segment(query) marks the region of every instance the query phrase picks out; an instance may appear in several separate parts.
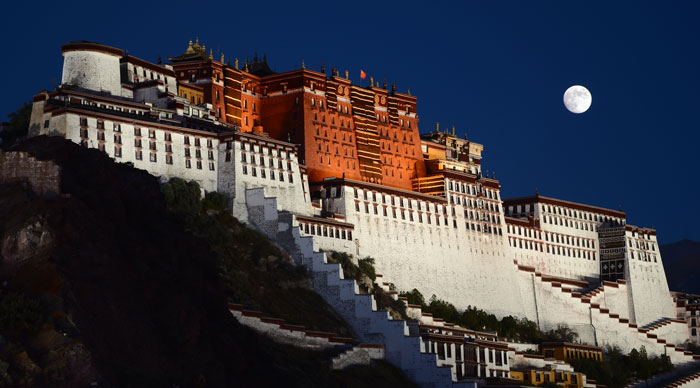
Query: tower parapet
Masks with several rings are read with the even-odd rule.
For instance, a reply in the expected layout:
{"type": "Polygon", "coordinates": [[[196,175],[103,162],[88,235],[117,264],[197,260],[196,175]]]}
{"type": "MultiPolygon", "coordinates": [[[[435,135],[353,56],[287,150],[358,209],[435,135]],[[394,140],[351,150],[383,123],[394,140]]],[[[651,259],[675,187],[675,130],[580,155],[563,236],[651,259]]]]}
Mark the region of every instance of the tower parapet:
{"type": "Polygon", "coordinates": [[[120,59],[123,53],[120,49],[100,44],[88,42],[75,42],[62,45],[62,54],[64,58],[62,85],[70,85],[98,92],[105,92],[115,96],[121,96],[120,59]]]}

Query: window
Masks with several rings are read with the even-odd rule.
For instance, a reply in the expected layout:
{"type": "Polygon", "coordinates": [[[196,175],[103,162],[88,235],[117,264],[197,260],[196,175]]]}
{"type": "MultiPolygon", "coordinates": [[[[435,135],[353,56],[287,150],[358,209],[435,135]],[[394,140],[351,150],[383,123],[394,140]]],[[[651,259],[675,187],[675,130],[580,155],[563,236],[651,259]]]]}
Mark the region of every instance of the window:
{"type": "Polygon", "coordinates": [[[214,171],[215,167],[213,162],[209,162],[209,170],[214,171]]]}
{"type": "Polygon", "coordinates": [[[166,155],[166,164],[172,165],[173,164],[173,160],[172,155],[166,155]]]}
{"type": "Polygon", "coordinates": [[[150,161],[153,162],[157,162],[157,154],[155,153],[151,153],[150,156],[150,161]]]}
{"type": "Polygon", "coordinates": [[[186,159],[185,164],[186,164],[186,168],[189,168],[187,169],[191,168],[191,163],[190,159],[186,159]]]}
{"type": "Polygon", "coordinates": [[[202,169],[202,164],[201,160],[198,160],[197,163],[197,169],[201,169],[200,170],[202,169]]]}
{"type": "Polygon", "coordinates": [[[142,151],[140,150],[136,150],[135,153],[135,159],[138,160],[142,160],[142,151]]]}
{"type": "Polygon", "coordinates": [[[115,157],[120,158],[121,158],[122,155],[121,148],[122,147],[116,146],[115,145],[114,152],[115,157]]]}
{"type": "Polygon", "coordinates": [[[149,129],[149,138],[151,138],[155,139],[156,135],[155,134],[155,130],[153,129],[149,129]]]}
{"type": "Polygon", "coordinates": [[[45,120],[44,123],[44,128],[48,128],[50,123],[50,120],[45,120]]]}

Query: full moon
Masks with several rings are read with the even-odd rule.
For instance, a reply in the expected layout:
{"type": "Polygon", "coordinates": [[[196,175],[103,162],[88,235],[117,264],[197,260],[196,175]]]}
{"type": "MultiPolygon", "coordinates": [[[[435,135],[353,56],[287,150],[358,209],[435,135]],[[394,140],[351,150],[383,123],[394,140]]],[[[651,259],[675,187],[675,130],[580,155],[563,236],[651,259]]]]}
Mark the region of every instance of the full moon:
{"type": "Polygon", "coordinates": [[[563,101],[566,108],[571,112],[577,114],[583,113],[587,111],[590,107],[592,102],[592,96],[588,89],[583,86],[575,85],[568,88],[565,92],[563,97],[563,101]]]}

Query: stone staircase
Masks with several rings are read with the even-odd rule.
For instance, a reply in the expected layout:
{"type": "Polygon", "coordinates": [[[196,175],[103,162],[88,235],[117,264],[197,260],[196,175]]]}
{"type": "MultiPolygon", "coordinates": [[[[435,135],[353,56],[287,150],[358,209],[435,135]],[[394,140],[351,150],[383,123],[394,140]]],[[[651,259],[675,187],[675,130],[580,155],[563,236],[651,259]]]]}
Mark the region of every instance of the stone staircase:
{"type": "Polygon", "coordinates": [[[332,368],[336,370],[342,369],[352,365],[369,365],[372,360],[377,360],[384,359],[384,346],[380,344],[360,344],[360,345],[353,347],[342,353],[332,359],[332,368]]]}
{"type": "Polygon", "coordinates": [[[336,347],[345,347],[350,346],[353,342],[352,338],[340,337],[332,333],[307,330],[304,326],[294,325],[287,324],[284,320],[275,318],[264,317],[262,312],[257,311],[245,310],[242,305],[229,303],[228,308],[232,315],[242,324],[251,328],[257,332],[267,336],[277,342],[314,350],[336,347]]]}
{"type": "Polygon", "coordinates": [[[318,251],[312,236],[303,236],[295,222],[294,214],[283,211],[278,211],[275,198],[265,198],[263,189],[246,189],[246,200],[250,224],[288,251],[297,263],[303,265],[308,269],[314,290],[336,310],[352,329],[354,337],[363,342],[379,344],[384,346],[384,359],[401,369],[412,381],[423,387],[476,387],[476,382],[454,382],[451,367],[438,367],[436,355],[421,352],[421,339],[418,333],[410,331],[406,320],[392,320],[387,311],[378,311],[373,295],[360,294],[357,283],[353,280],[344,279],[341,265],[328,263],[325,253],[318,251]]]}
{"type": "Polygon", "coordinates": [[[681,379],[666,386],[666,388],[700,388],[700,371],[690,376],[685,377],[681,379]]]}
{"type": "MultiPolygon", "coordinates": [[[[628,318],[622,318],[617,314],[612,313],[606,308],[601,307],[599,303],[593,303],[590,297],[586,297],[578,291],[535,271],[535,280],[542,284],[543,289],[559,295],[564,294],[561,303],[586,315],[590,313],[591,319],[598,329],[607,329],[617,333],[616,340],[629,344],[635,344],[637,348],[643,344],[651,354],[667,354],[674,364],[683,364],[700,360],[700,356],[694,355],[680,346],[670,343],[665,339],[645,328],[640,328],[635,324],[630,323],[628,318]]],[[[519,270],[533,271],[516,264],[519,270]]],[[[627,352],[632,349],[622,349],[627,352]]]]}

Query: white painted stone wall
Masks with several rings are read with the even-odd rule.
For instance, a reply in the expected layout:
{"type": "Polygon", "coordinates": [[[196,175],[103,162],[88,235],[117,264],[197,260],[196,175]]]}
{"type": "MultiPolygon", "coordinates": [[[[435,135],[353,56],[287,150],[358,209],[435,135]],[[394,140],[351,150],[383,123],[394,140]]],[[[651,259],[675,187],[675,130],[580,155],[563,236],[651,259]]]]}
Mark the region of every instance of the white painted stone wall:
{"type": "Polygon", "coordinates": [[[265,142],[264,138],[252,135],[239,134],[221,143],[218,150],[219,158],[218,190],[228,196],[232,203],[233,215],[243,221],[248,220],[245,191],[251,188],[263,188],[266,197],[275,197],[280,210],[284,210],[299,214],[312,215],[311,203],[308,193],[308,186],[300,171],[297,156],[272,142],[265,142]],[[264,158],[264,167],[260,162],[264,158]],[[244,163],[242,154],[246,155],[244,163]],[[243,142],[245,149],[240,148],[243,142]],[[269,154],[271,148],[274,155],[269,154]],[[253,156],[256,162],[252,163],[253,156]]]}
{"type": "MultiPolygon", "coordinates": [[[[548,282],[541,280],[541,276],[535,276],[535,288],[537,292],[539,320],[541,329],[546,330],[554,329],[558,323],[565,323],[579,334],[579,340],[584,343],[598,346],[613,345],[619,346],[625,353],[644,346],[650,355],[668,354],[674,364],[692,362],[692,357],[685,355],[647,335],[609,315],[596,308],[591,308],[590,304],[582,303],[580,298],[572,297],[570,293],[563,292],[561,286],[557,287],[548,282]]],[[[526,282],[531,282],[531,272],[520,271],[521,278],[526,282]]]]}
{"type": "Polygon", "coordinates": [[[83,88],[100,92],[107,92],[115,96],[121,96],[120,59],[121,55],[110,54],[94,51],[68,51],[63,54],[64,60],[62,79],[61,83],[64,84],[74,85],[83,88]]]}
{"type": "MultiPolygon", "coordinates": [[[[214,134],[200,131],[196,135],[177,132],[177,127],[170,131],[159,128],[150,127],[144,122],[142,126],[131,120],[116,118],[112,120],[104,119],[105,153],[120,163],[133,163],[134,167],[147,171],[152,175],[160,177],[162,182],[174,177],[197,181],[206,192],[217,190],[217,154],[218,141],[214,134]],[[165,133],[170,133],[171,137],[173,164],[166,163],[165,140],[165,133]],[[141,128],[141,140],[142,160],[136,159],[135,134],[135,127],[141,128]],[[189,136],[191,157],[190,169],[186,165],[184,137],[189,136]],[[197,165],[195,138],[200,138],[201,164],[201,170],[197,165]],[[156,162],[151,162],[150,157],[151,152],[149,145],[152,139],[156,144],[156,162]],[[115,142],[117,138],[121,138],[121,157],[115,156],[115,142]],[[212,155],[213,159],[209,160],[207,139],[212,141],[212,155]],[[149,129],[155,129],[155,138],[149,138],[149,129]],[[119,125],[120,132],[115,131],[114,124],[119,125]],[[213,171],[209,166],[213,162],[213,171]]],[[[98,148],[100,142],[98,141],[97,118],[91,116],[87,114],[65,113],[54,117],[50,112],[44,115],[37,124],[42,126],[41,134],[59,135],[78,144],[81,144],[80,127],[80,117],[87,118],[88,135],[87,148],[98,148]],[[49,127],[44,130],[43,125],[43,120],[49,120],[49,127]]]]}
{"type": "MultiPolygon", "coordinates": [[[[347,221],[355,225],[354,235],[357,240],[357,257],[370,256],[374,258],[376,271],[389,277],[399,290],[406,291],[416,288],[427,298],[434,294],[439,298],[448,300],[461,310],[470,305],[487,310],[499,316],[511,315],[523,316],[520,290],[514,286],[517,282],[512,259],[508,254],[506,237],[465,229],[464,205],[453,205],[455,217],[448,209],[447,225],[443,220],[437,225],[436,218],[445,219],[443,211],[432,211],[431,224],[424,218],[422,224],[417,217],[418,203],[412,198],[412,210],[405,206],[397,209],[405,212],[414,211],[414,220],[410,221],[410,216],[394,218],[390,211],[386,217],[381,210],[374,215],[373,205],[383,206],[380,197],[375,200],[370,194],[369,201],[365,201],[363,192],[359,189],[360,211],[356,211],[353,187],[344,186],[339,198],[334,190],[328,198],[323,198],[323,209],[345,215],[347,221]],[[370,202],[370,213],[365,212],[364,202],[370,202]],[[455,220],[457,228],[452,225],[455,220]]],[[[504,223],[502,215],[499,220],[504,223]]]]}
{"type": "MultiPolygon", "coordinates": [[[[628,230],[626,236],[627,251],[625,259],[627,264],[626,275],[630,292],[630,301],[635,322],[641,326],[652,322],[662,317],[675,318],[675,305],[671,296],[662,262],[660,252],[654,252],[652,259],[650,251],[637,249],[638,238],[633,236],[632,232],[628,230]],[[648,253],[647,259],[643,259],[639,254],[648,253]],[[634,252],[634,259],[630,254],[634,252]]],[[[655,236],[650,236],[648,243],[658,247],[655,236]]]]}

